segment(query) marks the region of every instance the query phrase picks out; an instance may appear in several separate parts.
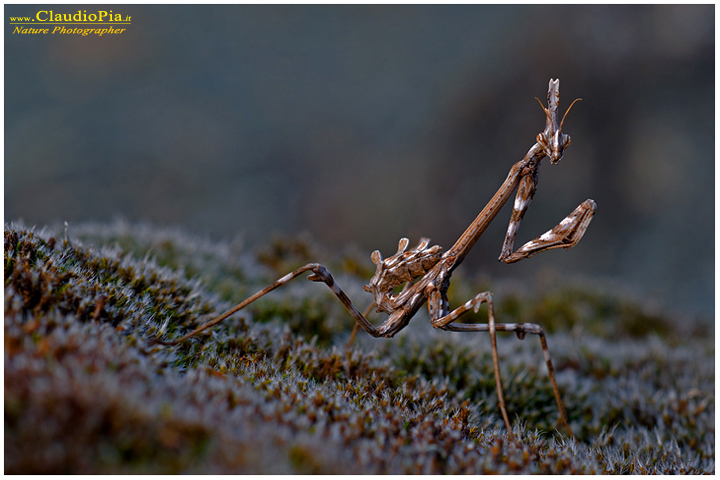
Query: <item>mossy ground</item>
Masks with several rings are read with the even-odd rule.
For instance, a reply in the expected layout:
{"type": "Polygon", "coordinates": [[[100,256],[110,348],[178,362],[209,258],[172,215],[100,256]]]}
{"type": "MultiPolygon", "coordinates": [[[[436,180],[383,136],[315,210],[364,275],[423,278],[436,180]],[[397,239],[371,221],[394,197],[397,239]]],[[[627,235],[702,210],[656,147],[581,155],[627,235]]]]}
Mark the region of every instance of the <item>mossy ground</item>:
{"type": "MultiPolygon", "coordinates": [[[[711,321],[676,315],[660,305],[636,300],[599,285],[540,281],[534,291],[455,276],[450,301],[456,306],[483,289],[495,292],[497,315],[505,322],[538,322],[548,330],[550,348],[575,440],[558,431],[558,414],[537,338],[501,337],[499,344],[506,399],[519,442],[508,441],[498,411],[487,336],[436,331],[422,314],[394,339],[374,339],[362,334],[350,350],[344,346],[352,329],[351,319],[327,288],[298,279],[212,329],[174,348],[151,344],[161,331],[166,338],[177,337],[308,260],[325,263],[352,299],[366,299],[362,286],[372,274],[372,264],[352,249],[331,256],[306,238],[278,239],[259,251],[247,251],[237,244],[205,241],[180,232],[119,223],[33,231],[21,225],[5,225],[5,473],[714,473],[714,332],[711,321]]],[[[482,321],[483,312],[466,320],[482,321]]]]}

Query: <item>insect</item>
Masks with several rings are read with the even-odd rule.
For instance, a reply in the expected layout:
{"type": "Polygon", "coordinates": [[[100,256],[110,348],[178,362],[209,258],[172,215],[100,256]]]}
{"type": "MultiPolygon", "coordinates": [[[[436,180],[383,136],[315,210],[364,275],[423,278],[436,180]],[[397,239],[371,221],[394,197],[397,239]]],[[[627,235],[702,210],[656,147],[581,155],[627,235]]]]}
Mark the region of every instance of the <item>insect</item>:
{"type": "Polygon", "coordinates": [[[596,203],[591,199],[586,200],[552,229],[514,250],[515,238],[523,217],[537,188],[539,167],[542,159],[547,156],[552,164],[557,164],[563,157],[564,151],[570,144],[570,136],[562,131],[566,115],[578,99],[571,104],[560,121],[558,117],[559,81],[551,79],[548,86],[547,108],[539,101],[546,115],[545,129],[537,135],[536,142],[521,160],[513,165],[502,185],[470,225],[451,248],[444,252],[439,245],[430,246],[429,239],[423,238],[417,246],[408,249],[409,239],[402,238],[394,255],[384,259],[379,251],[373,251],[371,258],[377,270],[364,290],[372,294],[373,300],[366,312],[362,314],[338,285],[325,267],[317,263],[310,263],[289,273],[221,315],[174,341],[155,340],[162,345],[175,345],[217,324],[261,297],[306,272],[310,273],[307,280],[325,283],[345,306],[356,322],[352,338],[359,327],[374,337],[392,337],[404,328],[427,301],[432,326],[439,329],[463,332],[489,332],[499,408],[509,436],[513,438],[512,430],[505,404],[499,366],[496,332],[515,332],[521,340],[528,332],[539,336],[562,423],[572,433],[558,389],[544,331],[539,325],[530,323],[496,323],[491,292],[480,293],[459,307],[450,312],[447,294],[452,274],[517,188],[513,209],[499,260],[508,263],[514,263],[544,251],[559,248],[567,249],[577,244],[585,233],[596,211],[596,203]],[[483,303],[487,304],[488,324],[454,323],[457,319],[470,310],[477,312],[483,303]],[[389,315],[379,326],[375,326],[366,318],[372,307],[389,315]]]}

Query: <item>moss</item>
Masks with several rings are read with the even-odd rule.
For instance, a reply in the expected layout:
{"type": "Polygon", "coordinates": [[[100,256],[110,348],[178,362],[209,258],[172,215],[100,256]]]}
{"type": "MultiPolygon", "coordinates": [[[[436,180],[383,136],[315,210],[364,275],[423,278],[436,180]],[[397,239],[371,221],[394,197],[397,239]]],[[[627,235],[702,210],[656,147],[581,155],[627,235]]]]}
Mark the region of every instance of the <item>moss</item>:
{"type": "MultiPolygon", "coordinates": [[[[544,325],[575,440],[556,432],[558,414],[537,338],[499,335],[500,363],[507,405],[519,442],[508,441],[498,411],[488,336],[434,331],[421,315],[393,340],[359,337],[351,350],[344,347],[353,325],[339,302],[322,287],[299,279],[204,333],[174,348],[151,344],[154,336],[178,337],[297,266],[315,260],[326,262],[353,300],[360,297],[372,265],[350,249],[334,257],[307,238],[274,241],[266,250],[249,252],[236,243],[213,242],[170,230],[120,223],[72,227],[68,232],[29,230],[20,225],[5,226],[5,473],[364,473],[368,474],[467,473],[714,473],[714,345],[707,320],[677,317],[661,306],[592,284],[553,282],[551,287],[530,290],[456,275],[450,303],[458,304],[479,291],[495,291],[496,313],[504,321],[536,322],[544,325]]],[[[484,310],[470,320],[483,322],[484,310]]]]}

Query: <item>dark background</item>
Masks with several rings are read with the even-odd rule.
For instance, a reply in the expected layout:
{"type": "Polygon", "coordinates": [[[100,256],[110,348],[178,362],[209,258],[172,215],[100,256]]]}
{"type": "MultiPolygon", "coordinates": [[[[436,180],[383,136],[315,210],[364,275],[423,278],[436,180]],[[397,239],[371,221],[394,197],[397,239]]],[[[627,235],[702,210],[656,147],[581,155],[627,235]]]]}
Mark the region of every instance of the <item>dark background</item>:
{"type": "Polygon", "coordinates": [[[60,6],[5,5],[5,221],[21,219],[31,225],[58,222],[109,221],[116,218],[176,226],[220,240],[241,236],[249,247],[278,234],[306,232],[331,249],[352,243],[369,252],[378,247],[386,256],[395,252],[398,238],[428,236],[448,249],[503,181],[511,165],[522,157],[544,126],[544,114],[533,97],[545,98],[549,77],[561,78],[561,110],[580,96],[564,127],[574,140],[558,167],[543,162],[538,192],[522,226],[517,246],[551,228],[587,197],[597,200],[598,212],[581,244],[567,252],[549,252],[511,266],[497,262],[510,211],[508,205],[467,258],[466,271],[531,280],[550,268],[562,277],[604,279],[645,296],[663,299],[669,307],[712,316],[714,304],[714,5],[572,6],[60,6]],[[133,17],[124,34],[103,36],[13,35],[8,16],[32,16],[45,9],[61,13],[107,10],[133,17]]]}

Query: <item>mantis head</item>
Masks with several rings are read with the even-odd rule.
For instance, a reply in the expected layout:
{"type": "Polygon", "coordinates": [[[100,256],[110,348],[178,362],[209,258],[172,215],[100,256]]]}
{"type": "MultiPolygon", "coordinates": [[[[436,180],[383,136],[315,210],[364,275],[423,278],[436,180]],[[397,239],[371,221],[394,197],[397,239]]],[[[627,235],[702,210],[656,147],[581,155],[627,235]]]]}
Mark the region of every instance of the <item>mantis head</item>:
{"type": "Polygon", "coordinates": [[[558,114],[557,110],[559,101],[559,80],[552,80],[551,78],[548,89],[548,107],[545,108],[537,97],[536,98],[546,114],[546,125],[545,130],[537,135],[536,139],[543,149],[546,156],[549,157],[551,164],[556,164],[562,159],[564,151],[571,143],[571,137],[561,131],[567,114],[575,103],[581,99],[577,97],[568,108],[561,120],[558,123],[558,114]]]}

